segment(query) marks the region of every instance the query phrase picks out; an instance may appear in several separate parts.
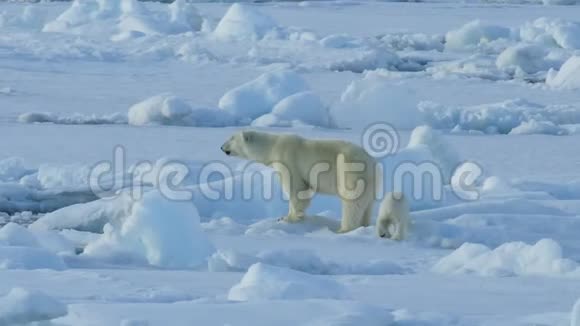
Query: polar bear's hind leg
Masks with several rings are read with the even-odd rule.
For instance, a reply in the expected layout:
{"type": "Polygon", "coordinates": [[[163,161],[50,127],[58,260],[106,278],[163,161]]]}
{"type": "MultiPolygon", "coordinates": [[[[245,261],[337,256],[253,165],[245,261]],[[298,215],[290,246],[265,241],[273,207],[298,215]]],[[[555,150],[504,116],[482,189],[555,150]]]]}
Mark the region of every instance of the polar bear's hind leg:
{"type": "MultiPolygon", "coordinates": [[[[341,227],[338,233],[345,233],[353,230],[359,227],[364,225],[365,219],[366,218],[365,213],[369,210],[368,205],[365,200],[350,200],[342,199],[342,212],[341,227]]],[[[370,215],[369,217],[369,223],[370,221],[370,215]]]]}
{"type": "Polygon", "coordinates": [[[362,226],[367,227],[371,225],[371,217],[373,210],[373,203],[372,203],[370,204],[369,204],[364,212],[363,218],[362,221],[362,226]]]}

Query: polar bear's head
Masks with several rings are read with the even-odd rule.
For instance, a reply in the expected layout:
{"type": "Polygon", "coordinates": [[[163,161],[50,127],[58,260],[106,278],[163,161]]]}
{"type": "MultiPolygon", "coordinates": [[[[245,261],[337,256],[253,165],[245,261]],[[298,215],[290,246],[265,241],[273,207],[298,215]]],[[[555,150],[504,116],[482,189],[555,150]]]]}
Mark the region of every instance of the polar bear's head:
{"type": "Polygon", "coordinates": [[[254,160],[261,161],[265,153],[269,150],[266,141],[270,135],[254,131],[242,131],[235,134],[226,141],[221,147],[221,149],[226,155],[238,157],[250,160],[254,160]]]}

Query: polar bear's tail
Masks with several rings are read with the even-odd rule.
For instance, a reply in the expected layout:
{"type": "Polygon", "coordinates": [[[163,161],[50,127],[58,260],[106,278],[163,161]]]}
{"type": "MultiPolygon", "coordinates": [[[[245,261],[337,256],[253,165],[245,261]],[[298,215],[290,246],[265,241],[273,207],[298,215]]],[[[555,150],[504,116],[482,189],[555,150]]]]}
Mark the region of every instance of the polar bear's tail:
{"type": "Polygon", "coordinates": [[[409,229],[410,219],[409,206],[402,192],[389,192],[382,201],[376,223],[376,229],[379,237],[386,237],[395,240],[402,240],[406,238],[409,229]]]}

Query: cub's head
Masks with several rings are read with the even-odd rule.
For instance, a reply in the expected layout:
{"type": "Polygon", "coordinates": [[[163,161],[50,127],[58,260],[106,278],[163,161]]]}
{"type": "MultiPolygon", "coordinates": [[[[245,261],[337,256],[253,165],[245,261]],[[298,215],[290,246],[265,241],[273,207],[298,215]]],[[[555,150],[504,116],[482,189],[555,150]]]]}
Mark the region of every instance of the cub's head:
{"type": "Polygon", "coordinates": [[[221,149],[226,155],[244,158],[247,159],[256,159],[254,151],[255,144],[259,138],[259,133],[254,131],[242,131],[235,134],[226,141],[221,147],[221,149]]]}

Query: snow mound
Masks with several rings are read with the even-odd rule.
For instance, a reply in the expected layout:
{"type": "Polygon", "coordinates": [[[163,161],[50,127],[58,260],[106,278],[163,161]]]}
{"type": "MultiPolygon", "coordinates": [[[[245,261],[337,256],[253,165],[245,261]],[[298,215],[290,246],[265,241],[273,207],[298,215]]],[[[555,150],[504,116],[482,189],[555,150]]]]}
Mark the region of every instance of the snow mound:
{"type": "Polygon", "coordinates": [[[91,170],[91,167],[87,165],[77,164],[58,165],[52,164],[43,164],[38,169],[34,175],[35,181],[27,180],[30,185],[36,185],[43,189],[59,188],[63,189],[88,188],[91,170]]]}
{"type": "Polygon", "coordinates": [[[41,269],[64,270],[66,266],[62,258],[46,249],[42,248],[15,246],[0,246],[0,269],[24,269],[28,270],[41,269]]]}
{"type": "Polygon", "coordinates": [[[251,6],[246,4],[234,3],[230,7],[220,21],[213,33],[216,38],[224,40],[238,39],[239,40],[260,40],[267,36],[268,33],[275,33],[278,25],[272,18],[260,12],[251,6]]]}
{"type": "Polygon", "coordinates": [[[0,228],[0,245],[13,246],[32,247],[36,247],[39,245],[37,241],[35,236],[29,231],[25,228],[15,223],[9,223],[0,228]]]}
{"type": "Polygon", "coordinates": [[[113,223],[105,225],[104,234],[97,240],[88,244],[84,252],[85,256],[108,258],[115,260],[128,258],[140,262],[145,261],[151,265],[166,268],[194,268],[204,264],[213,251],[213,247],[201,229],[198,212],[192,202],[178,201],[171,201],[163,196],[159,191],[153,190],[144,194],[143,198],[133,204],[130,215],[120,223],[113,223]]]}
{"type": "Polygon", "coordinates": [[[374,72],[367,72],[363,78],[352,82],[341,95],[340,101],[331,107],[331,115],[338,127],[345,128],[363,129],[372,125],[378,122],[387,122],[396,128],[405,129],[411,129],[417,126],[420,122],[421,118],[417,106],[419,101],[414,91],[374,72]]]}
{"type": "Polygon", "coordinates": [[[130,214],[132,202],[128,192],[124,192],[113,198],[105,198],[86,203],[81,203],[64,207],[46,214],[30,225],[31,229],[38,230],[65,229],[74,229],[80,231],[85,231],[99,233],[103,232],[104,225],[110,222],[117,223],[130,214]]]}
{"type": "MultiPolygon", "coordinates": [[[[462,107],[445,106],[430,102],[420,102],[419,107],[427,124],[437,129],[451,129],[469,131],[477,131],[489,134],[508,134],[515,128],[522,126],[515,132],[544,131],[554,133],[554,128],[549,127],[549,122],[561,128],[562,125],[580,123],[580,108],[560,105],[546,106],[521,99],[515,99],[497,103],[462,107]]],[[[561,134],[558,130],[557,134],[561,134]]]]}
{"type": "Polygon", "coordinates": [[[60,115],[48,112],[28,112],[22,114],[18,117],[18,121],[22,123],[47,123],[71,125],[89,125],[112,124],[127,124],[127,117],[125,114],[119,113],[100,115],[93,114],[89,115],[78,113],[70,115],[60,115]]]}
{"type": "Polygon", "coordinates": [[[445,39],[445,48],[448,50],[458,50],[469,49],[501,39],[511,39],[511,30],[505,27],[485,24],[478,20],[475,20],[464,25],[458,29],[447,32],[445,39]]]}
{"type": "Polygon", "coordinates": [[[576,89],[580,88],[580,56],[573,56],[568,59],[560,68],[559,72],[550,71],[546,81],[547,85],[555,88],[570,89],[576,89]]]}
{"type": "Polygon", "coordinates": [[[66,305],[43,293],[35,291],[30,291],[20,288],[12,288],[6,295],[0,298],[0,325],[25,325],[31,323],[48,321],[57,318],[61,317],[66,315],[68,310],[66,305]]]}
{"type": "Polygon", "coordinates": [[[18,182],[0,182],[0,211],[11,214],[27,211],[32,214],[43,213],[59,209],[63,207],[81,202],[91,201],[96,199],[96,195],[85,188],[68,189],[64,188],[43,189],[37,178],[37,172],[24,175],[18,182]]]}
{"type": "Polygon", "coordinates": [[[234,285],[230,290],[228,296],[228,300],[239,301],[287,300],[322,299],[348,299],[347,291],[341,284],[333,280],[322,278],[305,273],[284,268],[276,267],[261,263],[258,263],[251,266],[238,284],[234,285]]]}
{"type": "Polygon", "coordinates": [[[521,71],[527,74],[533,74],[542,71],[546,71],[551,68],[560,66],[561,62],[547,60],[548,51],[545,48],[537,45],[523,44],[519,44],[507,48],[496,58],[496,66],[501,69],[515,73],[521,71]]]}
{"type": "Polygon", "coordinates": [[[509,133],[511,135],[539,134],[554,135],[564,135],[568,134],[568,129],[558,126],[550,121],[539,121],[532,119],[528,121],[523,121],[520,125],[512,129],[509,133]]]}
{"type": "Polygon", "coordinates": [[[109,6],[113,3],[109,1],[83,0],[74,0],[68,8],[52,21],[48,22],[43,28],[43,32],[54,32],[61,33],[82,34],[90,31],[95,32],[100,29],[104,31],[110,31],[112,27],[104,25],[103,21],[107,18],[117,17],[121,14],[118,5],[109,6]],[[103,30],[102,27],[108,27],[103,30]]]}
{"type": "Polygon", "coordinates": [[[542,17],[530,22],[527,22],[519,28],[519,36],[522,41],[536,43],[549,47],[558,47],[571,50],[580,49],[580,23],[567,21],[560,19],[553,19],[542,17]]]}
{"type": "Polygon", "coordinates": [[[427,51],[435,50],[438,51],[443,51],[445,40],[443,36],[439,35],[433,35],[418,33],[413,34],[405,33],[394,33],[392,34],[387,34],[381,37],[380,40],[385,43],[391,48],[398,51],[406,50],[427,51]]]}
{"type": "Polygon", "coordinates": [[[578,264],[571,260],[562,257],[562,249],[558,243],[550,239],[544,239],[531,246],[522,242],[514,242],[506,243],[492,250],[485,245],[466,243],[447,256],[438,261],[432,269],[436,272],[444,274],[475,274],[483,276],[513,276],[536,275],[547,276],[580,275],[578,264]]]}
{"type": "Polygon", "coordinates": [[[200,30],[202,25],[202,18],[194,7],[183,0],[176,1],[159,12],[150,12],[146,7],[136,0],[124,0],[120,1],[110,0],[74,0],[69,8],[68,8],[52,21],[46,23],[43,32],[65,33],[81,35],[105,35],[116,41],[148,35],[154,35],[175,34],[200,30]]]}
{"type": "Polygon", "coordinates": [[[182,99],[170,94],[161,94],[147,99],[130,107],[128,113],[128,118],[129,124],[134,125],[161,124],[162,125],[176,125],[185,124],[185,119],[191,112],[191,107],[182,99]]]}
{"type": "Polygon", "coordinates": [[[11,157],[0,160],[0,182],[12,182],[20,180],[23,177],[34,172],[34,170],[28,169],[25,167],[24,162],[21,158],[11,157]]]}
{"type": "Polygon", "coordinates": [[[131,125],[141,126],[146,125],[173,125],[184,126],[207,127],[220,127],[234,125],[233,117],[227,112],[221,110],[200,108],[193,109],[185,100],[170,94],[164,93],[149,98],[130,107],[128,113],[128,123],[131,125]]]}
{"type": "Polygon", "coordinates": [[[169,29],[172,34],[176,34],[181,33],[192,31],[201,31],[203,23],[203,19],[196,8],[190,3],[186,2],[186,0],[177,0],[169,5],[169,29]]]}
{"type": "Polygon", "coordinates": [[[431,153],[432,160],[442,172],[443,181],[447,184],[451,183],[451,178],[453,174],[460,162],[458,155],[451,146],[445,141],[440,133],[427,126],[419,126],[412,131],[407,148],[411,149],[424,147],[431,153]]]}
{"type": "Polygon", "coordinates": [[[28,269],[45,268],[41,266],[54,269],[61,269],[62,265],[61,258],[52,254],[74,254],[74,244],[70,241],[54,231],[44,230],[32,230],[22,226],[13,222],[9,222],[0,229],[0,248],[5,247],[4,252],[13,255],[4,257],[4,268],[19,268],[28,269]],[[34,262],[27,261],[29,257],[42,256],[44,254],[44,258],[39,259],[38,265],[34,262]]]}
{"type": "Polygon", "coordinates": [[[225,93],[219,101],[219,107],[243,122],[247,123],[263,115],[271,112],[278,102],[291,95],[301,92],[307,91],[309,88],[305,81],[296,73],[288,70],[279,70],[266,73],[253,80],[239,86],[225,93]]]}
{"type": "Polygon", "coordinates": [[[331,124],[328,109],[323,103],[321,99],[313,92],[307,91],[291,95],[283,99],[274,106],[271,113],[264,115],[253,121],[252,125],[257,126],[280,126],[307,125],[323,127],[329,127],[331,124]]]}

